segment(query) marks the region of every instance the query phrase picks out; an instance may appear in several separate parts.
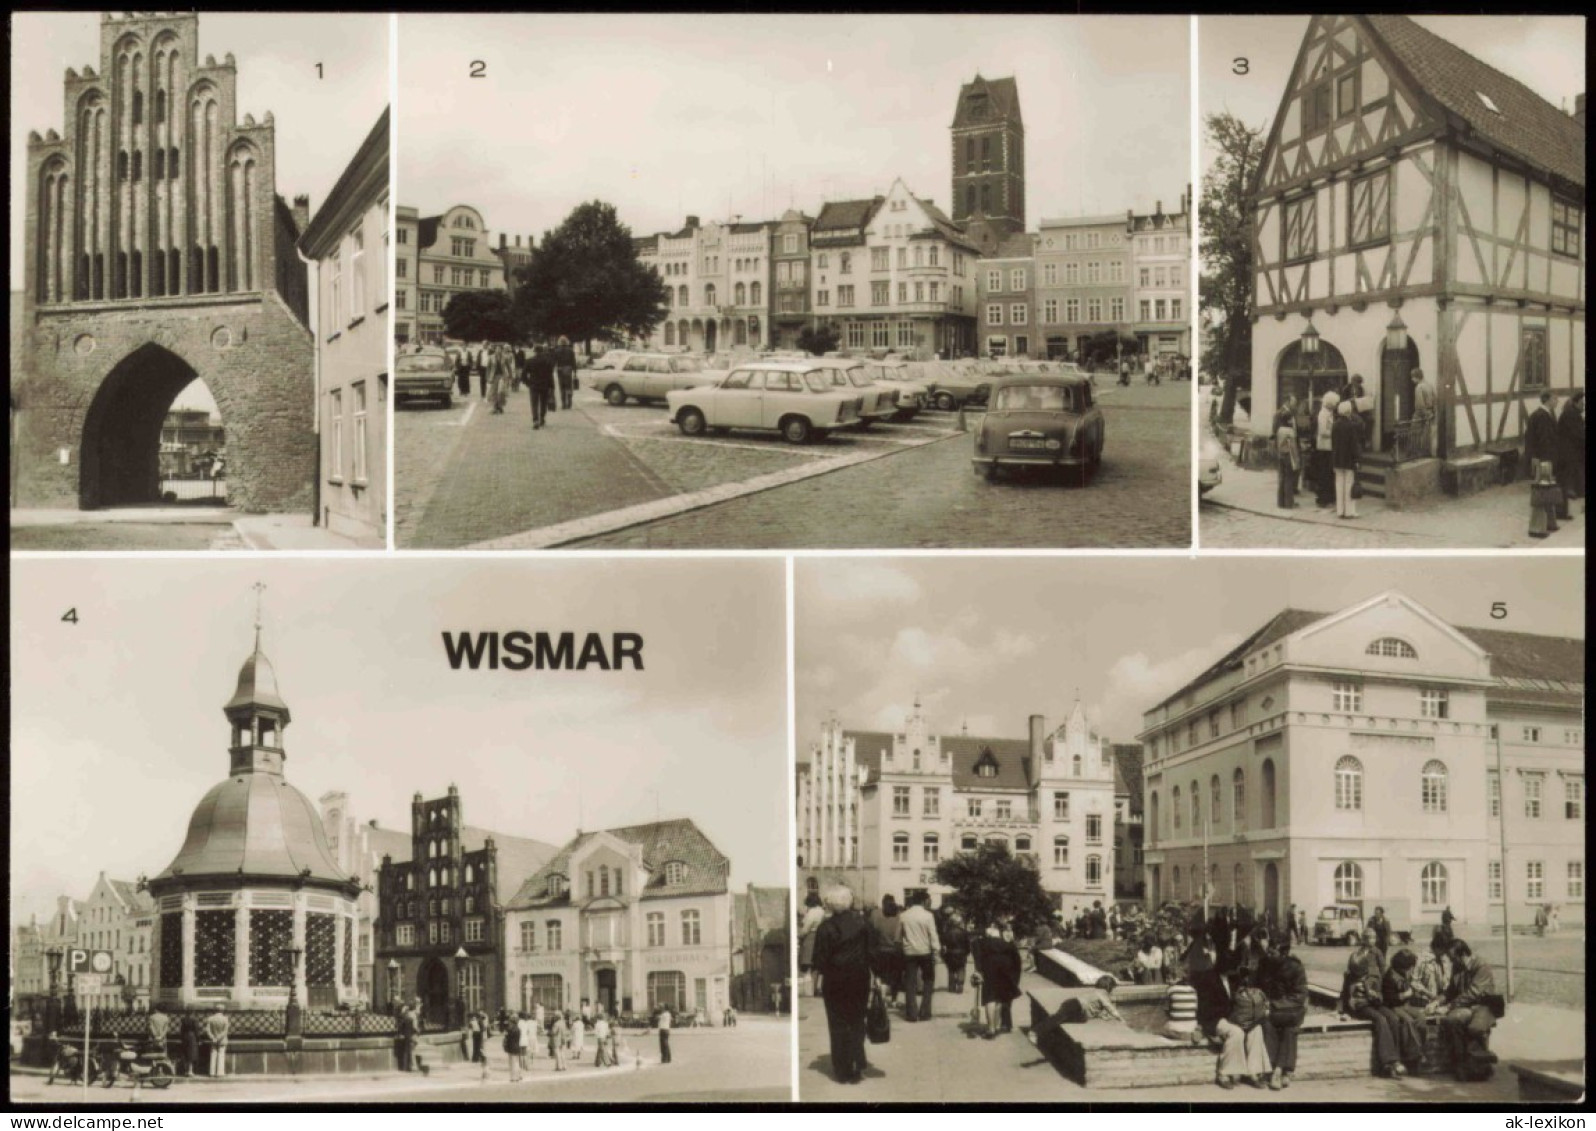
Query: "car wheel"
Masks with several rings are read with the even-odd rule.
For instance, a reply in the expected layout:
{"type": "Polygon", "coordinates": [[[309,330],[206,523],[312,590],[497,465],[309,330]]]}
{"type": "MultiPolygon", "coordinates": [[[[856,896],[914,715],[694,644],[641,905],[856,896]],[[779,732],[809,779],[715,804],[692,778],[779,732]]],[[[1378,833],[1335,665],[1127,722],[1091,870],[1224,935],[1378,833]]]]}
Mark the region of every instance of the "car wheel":
{"type": "Polygon", "coordinates": [[[678,415],[677,423],[682,434],[689,436],[700,436],[705,433],[707,426],[706,418],[701,411],[695,408],[689,407],[682,410],[678,415]]]}
{"type": "Polygon", "coordinates": [[[801,445],[809,442],[812,438],[813,430],[809,421],[802,416],[791,416],[782,420],[781,427],[783,438],[789,443],[801,445]]]}
{"type": "Polygon", "coordinates": [[[957,410],[958,405],[958,400],[950,393],[944,392],[940,392],[935,395],[934,402],[937,408],[943,411],[949,412],[957,410]]]}
{"type": "Polygon", "coordinates": [[[621,406],[625,404],[627,399],[627,395],[622,387],[618,384],[611,384],[605,391],[605,398],[607,402],[613,406],[621,406]]]}

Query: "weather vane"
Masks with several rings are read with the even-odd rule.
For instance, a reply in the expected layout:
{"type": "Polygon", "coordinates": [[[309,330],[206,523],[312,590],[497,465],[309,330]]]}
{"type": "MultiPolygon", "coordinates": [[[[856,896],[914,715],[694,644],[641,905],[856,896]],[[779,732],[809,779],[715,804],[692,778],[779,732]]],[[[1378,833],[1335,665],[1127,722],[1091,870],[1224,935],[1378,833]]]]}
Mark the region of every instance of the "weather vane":
{"type": "Polygon", "coordinates": [[[260,634],[262,626],[262,596],[267,586],[262,582],[258,581],[251,586],[255,591],[256,597],[255,622],[254,620],[256,650],[259,651],[260,639],[260,634]]]}

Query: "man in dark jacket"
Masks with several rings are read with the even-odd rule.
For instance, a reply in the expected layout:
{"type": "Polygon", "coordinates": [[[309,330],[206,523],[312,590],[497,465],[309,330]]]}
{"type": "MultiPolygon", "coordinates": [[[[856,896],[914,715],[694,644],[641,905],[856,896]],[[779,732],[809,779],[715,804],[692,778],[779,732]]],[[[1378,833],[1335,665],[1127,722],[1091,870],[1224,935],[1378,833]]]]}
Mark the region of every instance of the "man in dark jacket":
{"type": "Polygon", "coordinates": [[[1440,1042],[1449,1065],[1459,1080],[1477,1080],[1488,1074],[1497,1057],[1486,1049],[1489,1034],[1495,1023],[1495,1013],[1491,1007],[1494,1001],[1499,1004],[1490,967],[1472,952],[1467,943],[1460,939],[1453,941],[1451,952],[1454,972],[1440,1010],[1440,1042]]]}
{"type": "Polygon", "coordinates": [[[1548,390],[1540,392],[1540,403],[1529,416],[1525,436],[1525,455],[1531,482],[1531,524],[1529,533],[1533,537],[1543,537],[1559,529],[1557,520],[1566,506],[1550,472],[1554,469],[1558,451],[1558,428],[1550,407],[1551,394],[1548,390]]]}
{"type": "Polygon", "coordinates": [[[865,1022],[871,983],[871,955],[874,948],[874,932],[864,916],[853,907],[853,892],[840,886],[825,892],[824,900],[830,915],[816,930],[813,962],[821,981],[821,994],[826,1009],[833,1075],[839,1083],[858,1084],[867,1065],[865,1054],[865,1022]]]}
{"type": "Polygon", "coordinates": [[[942,944],[942,956],[948,972],[948,992],[963,994],[966,969],[970,954],[970,937],[961,917],[956,911],[946,915],[940,928],[940,936],[942,944]]]}
{"type": "MultiPolygon", "coordinates": [[[[1577,389],[1567,399],[1557,418],[1556,477],[1564,495],[1564,509],[1567,510],[1567,500],[1584,498],[1585,490],[1586,431],[1583,410],[1585,394],[1577,389]]],[[[1564,513],[1561,517],[1572,517],[1564,513]]]]}
{"type": "Polygon", "coordinates": [[[1270,948],[1262,970],[1262,985],[1270,1001],[1269,1021],[1264,1034],[1273,1072],[1268,1084],[1272,1091],[1289,1087],[1297,1064],[1297,1040],[1308,1002],[1308,985],[1304,964],[1291,953],[1292,941],[1289,933],[1274,932],[1270,937],[1270,948]]]}
{"type": "Polygon", "coordinates": [[[555,379],[554,362],[547,348],[540,345],[536,349],[527,365],[528,379],[534,430],[545,427],[547,410],[553,399],[555,379]]]}
{"type": "Polygon", "coordinates": [[[558,341],[554,354],[554,362],[560,397],[560,408],[571,409],[575,375],[576,358],[568,339],[562,336],[558,341]]]}

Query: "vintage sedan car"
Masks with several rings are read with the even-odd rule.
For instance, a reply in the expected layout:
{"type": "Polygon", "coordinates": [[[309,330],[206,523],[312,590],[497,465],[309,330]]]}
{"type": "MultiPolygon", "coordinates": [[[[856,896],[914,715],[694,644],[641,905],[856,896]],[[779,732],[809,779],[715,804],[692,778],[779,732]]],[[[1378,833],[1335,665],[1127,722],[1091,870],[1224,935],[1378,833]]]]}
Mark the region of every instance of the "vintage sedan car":
{"type": "Polygon", "coordinates": [[[864,429],[876,422],[893,419],[898,409],[899,391],[897,387],[875,379],[875,366],[863,361],[843,358],[823,358],[813,364],[827,371],[834,386],[840,389],[854,388],[863,398],[859,428],[864,429]]]}
{"type": "Polygon", "coordinates": [[[428,347],[418,352],[398,354],[395,360],[394,396],[396,406],[411,400],[423,399],[441,402],[445,408],[452,406],[455,383],[454,372],[448,355],[443,349],[428,347]]]}
{"type": "Polygon", "coordinates": [[[974,453],[972,459],[975,472],[994,480],[1005,467],[1074,468],[1083,486],[1100,463],[1104,444],[1104,417],[1094,401],[1089,378],[1069,373],[1026,373],[997,378],[993,384],[986,413],[974,430],[974,453]]]}
{"type": "Polygon", "coordinates": [[[663,401],[671,390],[690,388],[718,380],[724,371],[706,370],[698,358],[689,356],[632,352],[618,370],[606,371],[603,376],[593,375],[589,379],[611,405],[624,405],[629,397],[641,401],[663,401]]]}
{"type": "Polygon", "coordinates": [[[671,419],[685,436],[702,436],[707,430],[758,429],[778,431],[789,443],[800,444],[824,438],[829,431],[859,423],[864,397],[850,385],[844,390],[833,385],[830,372],[814,360],[752,362],[737,366],[714,384],[666,393],[671,419]]]}
{"type": "Polygon", "coordinates": [[[597,370],[608,370],[621,368],[627,359],[632,355],[632,351],[611,349],[592,362],[591,368],[597,370]]]}
{"type": "Polygon", "coordinates": [[[969,364],[957,362],[910,363],[910,376],[928,385],[931,405],[939,410],[952,412],[962,407],[976,407],[986,405],[994,378],[980,372],[969,364]]]}
{"type": "Polygon", "coordinates": [[[885,360],[869,364],[869,371],[872,378],[879,382],[887,382],[898,389],[897,411],[892,418],[895,422],[906,422],[911,420],[930,404],[931,391],[928,385],[912,378],[907,363],[899,360],[885,360]]]}

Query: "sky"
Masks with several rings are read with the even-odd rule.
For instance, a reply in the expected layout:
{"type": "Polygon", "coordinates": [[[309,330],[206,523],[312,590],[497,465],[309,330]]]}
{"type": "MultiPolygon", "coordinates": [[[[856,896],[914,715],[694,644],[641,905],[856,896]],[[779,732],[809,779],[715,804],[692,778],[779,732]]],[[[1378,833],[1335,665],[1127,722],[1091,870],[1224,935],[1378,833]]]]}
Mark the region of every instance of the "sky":
{"type": "Polygon", "coordinates": [[[284,734],[286,779],[314,802],[329,789],[346,790],[354,818],[407,829],[413,792],[436,798],[458,784],[468,824],[560,845],[578,831],[690,816],[731,861],[731,884],[786,885],[789,859],[784,564],[780,559],[454,559],[18,559],[11,570],[11,683],[11,894],[13,923],[51,913],[57,893],[85,899],[102,868],[114,879],[157,874],[179,850],[193,806],[228,772],[229,728],[222,711],[252,646],[256,580],[264,582],[263,646],[293,717],[284,734]],[[444,656],[442,631],[518,629],[643,634],[644,672],[453,671],[444,656]]]}
{"type": "MultiPolygon", "coordinates": [[[[1309,21],[1309,16],[1203,16],[1198,20],[1199,86],[1199,115],[1227,111],[1266,132],[1277,110],[1309,21]],[[1233,61],[1241,56],[1248,60],[1248,74],[1235,75],[1233,61]]],[[[1415,16],[1417,23],[1528,86],[1548,101],[1572,111],[1574,95],[1585,89],[1585,17],[1561,16],[1415,16]]],[[[1212,163],[1213,152],[1205,143],[1200,158],[1205,169],[1212,163]]]]}
{"type": "Polygon", "coordinates": [[[1175,207],[1189,179],[1189,18],[1171,17],[736,15],[401,15],[399,22],[399,198],[428,216],[460,202],[481,210],[496,244],[499,232],[540,237],[580,203],[596,198],[611,202],[636,235],[679,229],[685,217],[775,219],[791,205],[814,215],[824,201],[884,194],[897,176],[915,193],[950,208],[950,125],[961,85],[976,77],[1017,77],[1026,135],[1028,226],[1034,230],[1039,218],[1175,207]],[[473,60],[486,64],[483,78],[470,78],[473,60]]]}
{"type": "MultiPolygon", "coordinates": [[[[200,16],[198,54],[222,60],[229,51],[236,57],[239,119],[251,112],[258,122],[270,110],[276,122],[277,192],[287,200],[308,193],[314,215],[389,101],[389,17],[385,14],[205,13],[200,16]]],[[[100,12],[16,12],[11,14],[11,168],[26,169],[28,132],[63,131],[63,76],[67,66],[81,72],[87,64],[100,71],[100,12]]],[[[14,191],[10,203],[10,290],[21,290],[24,270],[25,193],[14,191]]],[[[176,406],[215,409],[209,393],[199,382],[179,396],[176,406]]]]}
{"type": "Polygon", "coordinates": [[[1113,742],[1135,742],[1143,711],[1157,704],[1286,607],[1329,613],[1392,589],[1405,593],[1453,624],[1584,638],[1583,559],[1514,557],[1396,558],[1103,557],[797,558],[794,566],[796,727],[798,757],[804,761],[831,711],[853,730],[900,730],[917,693],[937,733],[1024,738],[1029,714],[1043,714],[1054,727],[1066,719],[1077,695],[1098,732],[1113,742]],[[1492,621],[1489,610],[1496,600],[1507,603],[1508,619],[1492,621]]]}

